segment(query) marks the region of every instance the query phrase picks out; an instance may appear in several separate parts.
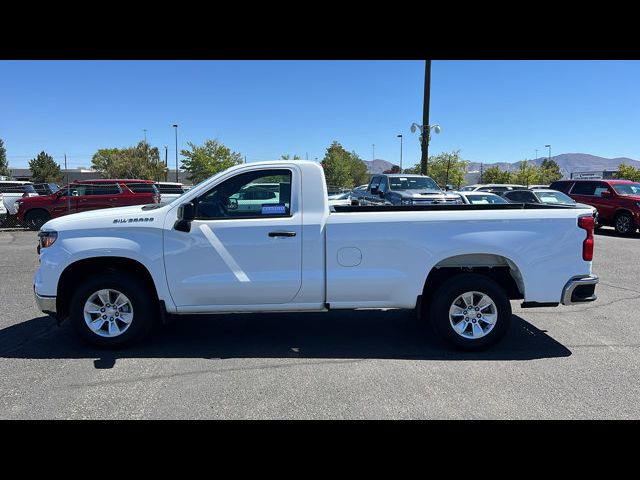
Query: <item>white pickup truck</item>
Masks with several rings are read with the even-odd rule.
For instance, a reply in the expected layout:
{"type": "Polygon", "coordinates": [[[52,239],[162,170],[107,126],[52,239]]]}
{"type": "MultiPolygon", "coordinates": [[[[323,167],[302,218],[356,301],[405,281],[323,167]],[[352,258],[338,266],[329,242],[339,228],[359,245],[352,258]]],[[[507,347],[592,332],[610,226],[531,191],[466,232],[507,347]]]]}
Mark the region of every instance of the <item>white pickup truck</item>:
{"type": "Polygon", "coordinates": [[[429,319],[438,335],[455,347],[471,350],[486,347],[498,341],[507,331],[512,317],[510,300],[523,300],[522,307],[552,306],[594,301],[597,277],[590,272],[593,249],[593,219],[591,209],[522,204],[335,207],[329,210],[324,172],[319,164],[306,161],[275,161],[239,165],[222,172],[196,186],[171,203],[108,209],[70,215],[46,222],[39,234],[40,265],[35,275],[34,288],[38,308],[60,320],[68,318],[82,338],[100,347],[122,346],[141,339],[154,324],[184,314],[284,311],[313,312],[337,309],[415,309],[419,319],[429,319]],[[277,192],[257,207],[252,196],[242,194],[261,184],[277,192]]]}

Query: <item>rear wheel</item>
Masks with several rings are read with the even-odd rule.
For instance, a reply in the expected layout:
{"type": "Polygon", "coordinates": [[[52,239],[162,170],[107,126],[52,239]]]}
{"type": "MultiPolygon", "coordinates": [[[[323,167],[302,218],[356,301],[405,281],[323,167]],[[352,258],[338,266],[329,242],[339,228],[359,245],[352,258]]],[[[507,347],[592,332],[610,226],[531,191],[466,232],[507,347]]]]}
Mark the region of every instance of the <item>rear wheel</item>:
{"type": "Polygon", "coordinates": [[[507,332],[511,323],[511,306],[508,298],[499,284],[487,277],[475,274],[461,274],[447,280],[434,294],[430,310],[430,319],[435,332],[445,341],[456,348],[464,350],[476,350],[486,348],[498,342],[507,332]]]}
{"type": "Polygon", "coordinates": [[[25,221],[30,230],[39,230],[45,223],[51,219],[50,215],[46,211],[42,210],[33,210],[28,212],[25,216],[25,221]]]}
{"type": "Polygon", "coordinates": [[[617,214],[615,218],[614,225],[615,229],[618,234],[627,236],[632,234],[635,232],[636,228],[634,224],[633,219],[631,215],[625,212],[622,212],[617,214]]]}
{"type": "Polygon", "coordinates": [[[70,307],[70,319],[73,326],[82,339],[98,347],[109,348],[123,347],[142,339],[152,328],[154,315],[157,311],[157,300],[141,280],[124,272],[115,272],[109,271],[96,274],[85,281],[78,287],[71,300],[70,307]]]}

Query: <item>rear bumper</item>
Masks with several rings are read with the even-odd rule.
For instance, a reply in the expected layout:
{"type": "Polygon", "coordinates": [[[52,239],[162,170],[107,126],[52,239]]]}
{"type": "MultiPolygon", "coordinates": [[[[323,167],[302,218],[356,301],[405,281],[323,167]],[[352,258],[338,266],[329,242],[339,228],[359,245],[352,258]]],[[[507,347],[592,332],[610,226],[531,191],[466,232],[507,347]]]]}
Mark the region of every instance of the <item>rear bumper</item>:
{"type": "Polygon", "coordinates": [[[595,294],[595,285],[599,282],[599,278],[595,275],[573,277],[569,280],[563,289],[561,303],[564,305],[571,305],[585,303],[594,301],[598,298],[595,294]]]}
{"type": "Polygon", "coordinates": [[[34,294],[37,306],[39,310],[43,312],[51,315],[55,317],[57,312],[56,311],[56,301],[57,297],[41,296],[36,293],[34,288],[34,294]]]}

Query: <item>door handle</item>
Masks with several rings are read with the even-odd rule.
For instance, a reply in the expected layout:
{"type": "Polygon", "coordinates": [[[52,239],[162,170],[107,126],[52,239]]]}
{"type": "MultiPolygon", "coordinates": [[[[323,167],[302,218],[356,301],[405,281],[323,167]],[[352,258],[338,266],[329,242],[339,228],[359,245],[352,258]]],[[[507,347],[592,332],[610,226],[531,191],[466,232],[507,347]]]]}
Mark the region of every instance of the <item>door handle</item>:
{"type": "Polygon", "coordinates": [[[274,232],[269,232],[268,235],[270,237],[292,237],[296,236],[296,232],[286,231],[278,231],[274,232]]]}

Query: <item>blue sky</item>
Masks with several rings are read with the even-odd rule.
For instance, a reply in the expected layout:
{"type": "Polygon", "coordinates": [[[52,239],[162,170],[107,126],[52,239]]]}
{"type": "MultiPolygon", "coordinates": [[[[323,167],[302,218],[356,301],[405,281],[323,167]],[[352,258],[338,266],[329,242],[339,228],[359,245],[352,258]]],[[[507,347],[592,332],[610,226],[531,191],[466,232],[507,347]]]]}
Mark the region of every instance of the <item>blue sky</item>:
{"type": "MultiPolygon", "coordinates": [[[[399,133],[404,135],[404,167],[419,162],[420,152],[417,134],[410,134],[410,123],[422,121],[424,61],[0,61],[0,136],[4,141],[11,167],[21,168],[42,149],[61,162],[66,151],[69,167],[90,166],[92,154],[99,148],[131,146],[144,138],[144,128],[150,145],[169,148],[170,165],[175,154],[173,123],[178,123],[179,150],[189,141],[199,144],[213,137],[253,161],[277,158],[286,153],[320,160],[333,139],[370,161],[375,143],[375,157],[399,163],[399,133]]],[[[432,61],[431,122],[441,124],[442,134],[431,137],[430,154],[461,149],[462,158],[488,163],[519,160],[546,155],[545,144],[552,144],[552,155],[579,152],[602,156],[640,159],[640,61],[432,61]]]]}

